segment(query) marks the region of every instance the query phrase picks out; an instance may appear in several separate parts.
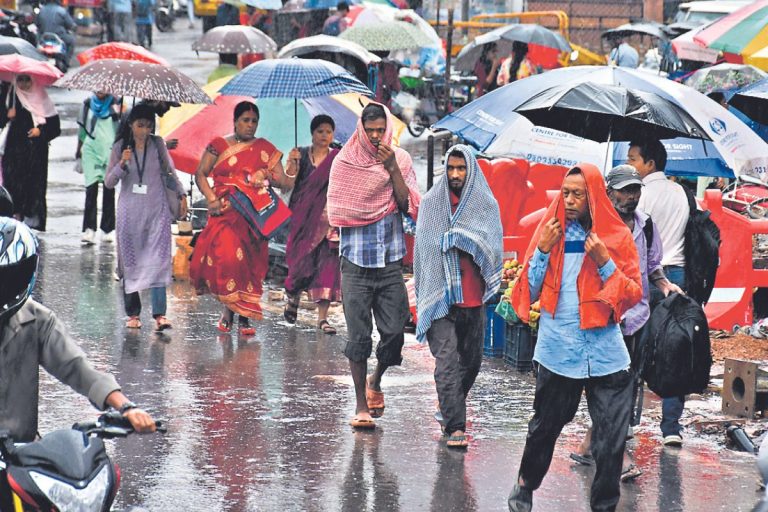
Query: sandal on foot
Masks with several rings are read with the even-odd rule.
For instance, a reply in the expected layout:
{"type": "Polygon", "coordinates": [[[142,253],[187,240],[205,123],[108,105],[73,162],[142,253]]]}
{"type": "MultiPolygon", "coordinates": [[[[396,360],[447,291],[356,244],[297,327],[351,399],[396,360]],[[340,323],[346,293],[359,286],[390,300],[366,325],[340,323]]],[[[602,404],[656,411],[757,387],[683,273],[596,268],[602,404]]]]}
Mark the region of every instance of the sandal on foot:
{"type": "Polygon", "coordinates": [[[574,461],[582,465],[589,466],[594,465],[594,461],[593,457],[589,454],[580,454],[574,452],[570,453],[570,458],[574,461]]]}
{"type": "Polygon", "coordinates": [[[642,474],[642,470],[633,463],[629,465],[629,467],[622,471],[620,478],[621,482],[627,482],[632,480],[638,477],[642,474]]]}
{"type": "Polygon", "coordinates": [[[126,323],[126,328],[137,329],[141,328],[142,325],[139,317],[137,316],[130,316],[126,323]]]}
{"type": "Polygon", "coordinates": [[[238,323],[238,331],[239,335],[244,336],[251,336],[255,335],[256,331],[255,327],[251,326],[250,322],[246,320],[244,321],[241,319],[238,323]]]}
{"type": "Polygon", "coordinates": [[[363,429],[375,429],[375,423],[372,419],[368,418],[362,417],[358,414],[350,420],[349,424],[354,428],[363,429]]]}
{"type": "Polygon", "coordinates": [[[232,321],[226,319],[223,314],[219,320],[217,326],[217,330],[223,333],[230,333],[231,331],[231,327],[232,321]]]}
{"type": "Polygon", "coordinates": [[[447,447],[450,448],[467,449],[469,442],[466,434],[461,434],[453,433],[447,437],[446,444],[447,447]]]}
{"type": "Polygon", "coordinates": [[[172,327],[171,323],[169,322],[165,316],[159,316],[155,318],[156,324],[155,330],[158,332],[168,329],[171,329],[172,327]]]}
{"type": "Polygon", "coordinates": [[[366,399],[369,410],[370,415],[374,418],[378,418],[383,416],[384,411],[385,407],[384,402],[384,393],[380,391],[375,391],[366,386],[366,399]]]}
{"type": "Polygon", "coordinates": [[[297,319],[298,308],[299,304],[290,300],[285,304],[283,315],[286,321],[290,324],[295,324],[297,319]]]}
{"type": "Polygon", "coordinates": [[[332,326],[331,326],[327,320],[323,320],[318,323],[318,327],[324,334],[333,335],[337,334],[337,330],[332,326]]]}

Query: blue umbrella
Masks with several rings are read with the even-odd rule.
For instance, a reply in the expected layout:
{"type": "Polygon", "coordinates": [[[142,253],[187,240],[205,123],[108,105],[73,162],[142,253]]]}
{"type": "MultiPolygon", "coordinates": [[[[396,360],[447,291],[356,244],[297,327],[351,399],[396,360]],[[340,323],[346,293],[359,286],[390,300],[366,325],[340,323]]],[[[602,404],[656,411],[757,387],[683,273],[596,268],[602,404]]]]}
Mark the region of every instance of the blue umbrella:
{"type": "MultiPolygon", "coordinates": [[[[289,59],[272,59],[260,61],[250,65],[239,73],[220,90],[221,94],[228,95],[251,96],[255,98],[294,98],[295,130],[298,125],[298,99],[314,98],[346,93],[357,93],[372,97],[372,92],[361,82],[343,68],[333,63],[324,60],[293,58],[289,59]]],[[[298,133],[295,138],[298,144],[298,133]]]]}
{"type": "Polygon", "coordinates": [[[691,148],[685,159],[681,153],[677,173],[691,176],[706,175],[719,168],[723,170],[722,176],[744,173],[757,173],[768,166],[768,146],[739,119],[716,103],[693,89],[658,76],[638,70],[608,66],[576,66],[557,69],[517,81],[491,92],[450,114],[434,125],[435,129],[446,129],[462,137],[477,148],[489,154],[520,157],[530,161],[556,165],[567,165],[581,161],[589,161],[601,166],[605,161],[607,148],[596,143],[547,128],[535,127],[528,120],[512,111],[537,94],[557,84],[589,82],[619,85],[629,88],[654,93],[682,107],[703,127],[713,143],[683,139],[663,141],[678,148],[691,148]],[[718,163],[702,166],[701,155],[708,160],[717,159],[718,163]]]}

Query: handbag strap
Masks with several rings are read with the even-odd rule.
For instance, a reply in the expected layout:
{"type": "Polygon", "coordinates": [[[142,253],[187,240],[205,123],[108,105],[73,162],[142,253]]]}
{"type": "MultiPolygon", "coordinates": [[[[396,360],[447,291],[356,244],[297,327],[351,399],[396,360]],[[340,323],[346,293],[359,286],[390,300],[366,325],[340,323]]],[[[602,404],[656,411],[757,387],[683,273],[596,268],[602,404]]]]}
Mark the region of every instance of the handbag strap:
{"type": "Polygon", "coordinates": [[[159,156],[161,167],[166,188],[168,188],[178,193],[179,191],[172,173],[172,169],[167,157],[167,150],[163,151],[166,148],[161,148],[160,145],[155,136],[150,135],[150,140],[157,145],[157,149],[159,156]]]}

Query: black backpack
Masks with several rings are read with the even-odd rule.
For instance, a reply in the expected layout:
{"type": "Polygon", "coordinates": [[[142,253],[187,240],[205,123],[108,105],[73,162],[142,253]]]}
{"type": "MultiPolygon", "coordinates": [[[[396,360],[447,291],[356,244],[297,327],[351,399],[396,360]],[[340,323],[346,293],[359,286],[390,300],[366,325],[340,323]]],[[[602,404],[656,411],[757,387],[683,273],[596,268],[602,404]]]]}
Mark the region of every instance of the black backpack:
{"type": "Polygon", "coordinates": [[[708,324],[703,308],[694,300],[688,296],[672,293],[658,304],[653,311],[643,331],[641,366],[640,371],[649,388],[663,398],[679,396],[703,391],[708,385],[712,362],[708,324]]]}
{"type": "Polygon", "coordinates": [[[684,237],[685,281],[687,294],[702,305],[708,301],[712,292],[719,263],[719,249],[721,242],[720,229],[710,217],[710,212],[698,210],[692,192],[683,186],[687,197],[690,211],[684,237]]]}

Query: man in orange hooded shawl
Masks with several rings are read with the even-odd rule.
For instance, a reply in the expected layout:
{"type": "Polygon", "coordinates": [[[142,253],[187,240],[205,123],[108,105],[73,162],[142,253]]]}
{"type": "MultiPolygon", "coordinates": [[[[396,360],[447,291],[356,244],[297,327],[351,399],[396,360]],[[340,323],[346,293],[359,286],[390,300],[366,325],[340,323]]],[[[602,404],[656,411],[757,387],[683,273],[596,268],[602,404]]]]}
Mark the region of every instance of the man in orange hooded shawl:
{"type": "Polygon", "coordinates": [[[518,479],[508,500],[509,510],[515,512],[529,512],[532,507],[532,494],[540,485],[550,465],[556,441],[563,427],[572,420],[585,389],[594,431],[592,450],[596,468],[590,499],[592,510],[613,511],[619,500],[622,457],[631,408],[632,380],[629,371],[630,360],[619,325],[623,315],[642,298],[642,288],[638,255],[631,233],[616,212],[607,195],[603,177],[597,168],[590,164],[579,164],[568,172],[564,180],[560,196],[550,205],[535,233],[526,254],[523,271],[513,290],[511,302],[522,321],[528,321],[530,305],[538,299],[541,306],[540,330],[534,357],[538,369],[533,418],[530,422],[518,479]]]}

